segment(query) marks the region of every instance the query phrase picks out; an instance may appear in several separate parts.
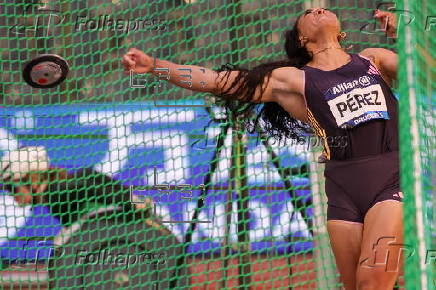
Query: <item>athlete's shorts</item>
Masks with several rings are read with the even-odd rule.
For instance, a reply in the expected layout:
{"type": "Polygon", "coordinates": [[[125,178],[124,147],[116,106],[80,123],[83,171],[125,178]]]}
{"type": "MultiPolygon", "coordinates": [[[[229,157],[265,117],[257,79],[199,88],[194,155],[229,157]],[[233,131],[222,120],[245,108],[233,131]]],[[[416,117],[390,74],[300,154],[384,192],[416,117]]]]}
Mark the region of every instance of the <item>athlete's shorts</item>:
{"type": "Polygon", "coordinates": [[[326,194],[328,199],[327,220],[342,220],[363,223],[365,216],[369,209],[378,202],[389,200],[396,200],[402,202],[402,194],[400,189],[399,176],[399,151],[395,151],[382,154],[366,157],[350,159],[342,161],[332,160],[327,161],[324,173],[326,194]]]}

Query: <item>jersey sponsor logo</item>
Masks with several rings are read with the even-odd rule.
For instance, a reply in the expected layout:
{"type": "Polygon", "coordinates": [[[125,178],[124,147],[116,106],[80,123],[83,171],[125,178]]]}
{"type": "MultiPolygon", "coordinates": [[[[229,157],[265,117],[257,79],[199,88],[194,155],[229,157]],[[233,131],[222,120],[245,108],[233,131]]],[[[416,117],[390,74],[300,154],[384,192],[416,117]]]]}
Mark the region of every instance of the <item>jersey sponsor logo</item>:
{"type": "Polygon", "coordinates": [[[349,89],[352,89],[358,85],[359,85],[359,81],[358,80],[354,80],[350,82],[344,82],[335,86],[332,90],[334,95],[338,94],[339,93],[343,92],[349,89]]]}
{"type": "MultiPolygon", "coordinates": [[[[357,87],[345,93],[339,95],[327,102],[338,126],[342,128],[353,127],[361,123],[374,119],[389,119],[387,109],[385,97],[380,84],[374,84],[364,87],[357,87]]],[[[370,83],[370,78],[364,78],[362,77],[355,81],[358,83],[370,83]]]]}
{"type": "Polygon", "coordinates": [[[333,95],[338,95],[336,94],[341,93],[345,92],[350,89],[354,89],[357,86],[367,86],[371,84],[371,79],[369,76],[365,75],[360,77],[359,78],[352,81],[346,82],[341,83],[333,87],[332,90],[331,89],[333,95]]]}
{"type": "Polygon", "coordinates": [[[362,86],[366,86],[370,85],[371,81],[371,78],[370,77],[365,75],[366,76],[363,76],[359,77],[359,82],[362,86]]]}

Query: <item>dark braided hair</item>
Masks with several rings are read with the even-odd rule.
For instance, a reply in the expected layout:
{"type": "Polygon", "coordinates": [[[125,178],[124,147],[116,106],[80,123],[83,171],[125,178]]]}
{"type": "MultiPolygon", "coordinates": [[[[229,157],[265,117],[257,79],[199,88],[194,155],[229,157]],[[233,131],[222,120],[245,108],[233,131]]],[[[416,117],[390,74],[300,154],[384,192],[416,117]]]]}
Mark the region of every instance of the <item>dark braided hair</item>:
{"type": "MultiPolygon", "coordinates": [[[[231,71],[239,71],[238,75],[226,91],[221,92],[218,97],[223,98],[227,104],[231,104],[232,100],[238,99],[247,102],[252,102],[257,87],[261,87],[261,97],[264,91],[263,85],[266,76],[268,82],[274,69],[282,67],[293,67],[300,68],[307,64],[312,58],[306,48],[301,46],[300,44],[297,26],[298,21],[301,16],[299,16],[292,29],[285,32],[285,41],[284,48],[288,59],[259,65],[250,70],[230,64],[226,64],[216,71],[219,72],[226,71],[223,78],[227,78],[226,85],[231,71]],[[236,90],[230,94],[230,90],[236,90]]],[[[254,121],[253,118],[244,120],[245,126],[252,132],[262,117],[262,121],[261,127],[264,132],[267,132],[270,137],[280,141],[283,137],[297,139],[308,133],[313,133],[310,126],[294,118],[276,102],[265,102],[254,121]]],[[[247,109],[250,109],[259,104],[251,103],[247,109]]]]}

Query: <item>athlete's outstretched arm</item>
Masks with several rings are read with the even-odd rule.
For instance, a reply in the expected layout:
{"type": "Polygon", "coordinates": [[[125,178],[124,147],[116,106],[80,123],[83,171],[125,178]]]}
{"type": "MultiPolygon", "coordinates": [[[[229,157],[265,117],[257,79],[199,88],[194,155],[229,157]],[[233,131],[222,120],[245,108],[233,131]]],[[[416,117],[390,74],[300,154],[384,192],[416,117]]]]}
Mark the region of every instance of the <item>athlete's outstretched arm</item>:
{"type": "MultiPolygon", "coordinates": [[[[369,58],[372,59],[375,64],[385,77],[386,77],[390,80],[397,79],[397,70],[398,58],[397,54],[387,49],[381,48],[368,48],[363,50],[360,54],[369,58]]],[[[394,38],[396,38],[396,31],[397,23],[395,14],[390,12],[376,10],[374,16],[375,18],[379,19],[381,25],[386,31],[387,36],[394,38]]]]}
{"type": "MultiPolygon", "coordinates": [[[[237,86],[233,90],[232,85],[240,71],[225,71],[219,72],[203,67],[192,65],[181,65],[168,61],[154,58],[135,48],[131,48],[122,58],[122,63],[127,74],[132,70],[137,73],[150,73],[157,76],[161,73],[161,78],[170,82],[180,87],[200,92],[208,92],[217,95],[223,92],[232,93],[237,86]],[[187,74],[191,76],[190,80],[191,84],[188,83],[187,74]],[[164,77],[169,75],[169,79],[164,77]],[[189,73],[185,70],[190,69],[189,73]]],[[[276,97],[284,92],[289,92],[293,90],[293,83],[298,82],[298,77],[293,80],[289,80],[289,75],[301,75],[300,71],[292,67],[284,67],[273,70],[270,78],[264,80],[263,91],[261,95],[260,85],[257,89],[252,102],[269,102],[276,101],[276,97]]]]}
{"type": "Polygon", "coordinates": [[[216,84],[214,79],[216,74],[214,71],[206,68],[193,65],[180,65],[172,62],[151,57],[140,50],[132,47],[122,58],[122,63],[126,73],[130,72],[130,70],[140,74],[149,73],[160,77],[162,80],[166,80],[180,87],[200,92],[213,92],[216,88],[216,84]]]}

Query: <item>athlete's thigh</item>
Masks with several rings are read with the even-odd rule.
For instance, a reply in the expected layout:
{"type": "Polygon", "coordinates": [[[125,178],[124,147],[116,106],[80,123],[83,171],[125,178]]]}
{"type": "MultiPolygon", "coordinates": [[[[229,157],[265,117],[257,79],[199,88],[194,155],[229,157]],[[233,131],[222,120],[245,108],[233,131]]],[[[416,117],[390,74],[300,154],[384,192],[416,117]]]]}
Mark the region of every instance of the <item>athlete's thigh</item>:
{"type": "Polygon", "coordinates": [[[392,289],[402,264],[403,254],[403,218],[402,203],[395,200],[385,200],[374,205],[367,213],[365,217],[361,251],[357,273],[357,282],[366,285],[370,284],[379,287],[373,289],[392,289]]]}
{"type": "Polygon", "coordinates": [[[356,279],[355,281],[358,262],[360,254],[362,237],[363,225],[362,223],[339,220],[329,220],[327,224],[331,245],[339,272],[341,276],[341,282],[344,282],[345,289],[350,290],[355,289],[356,279]]]}

